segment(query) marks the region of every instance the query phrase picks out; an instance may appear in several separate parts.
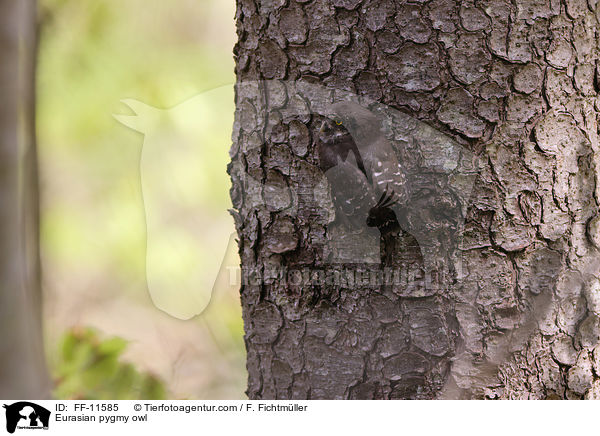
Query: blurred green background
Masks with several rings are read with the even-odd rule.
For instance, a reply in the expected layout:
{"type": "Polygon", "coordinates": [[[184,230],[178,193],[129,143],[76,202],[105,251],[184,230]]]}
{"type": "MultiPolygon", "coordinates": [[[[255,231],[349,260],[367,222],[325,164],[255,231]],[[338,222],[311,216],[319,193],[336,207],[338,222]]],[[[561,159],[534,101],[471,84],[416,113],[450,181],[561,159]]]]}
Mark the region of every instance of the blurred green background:
{"type": "MultiPolygon", "coordinates": [[[[38,141],[40,156],[42,199],[42,259],[45,306],[46,347],[57,398],[194,398],[205,399],[244,398],[246,376],[241,315],[237,292],[231,285],[216,289],[206,312],[188,321],[177,320],[154,307],[149,296],[145,275],[146,227],[140,180],[140,159],[144,136],[115,121],[113,114],[133,114],[120,100],[131,98],[159,108],[172,108],[204,91],[233,83],[234,1],[223,0],[40,0],[41,35],[38,74],[38,141]]],[[[208,202],[216,217],[230,206],[226,185],[208,202]]],[[[208,164],[223,171],[229,142],[220,139],[208,164]]],[[[217,138],[228,138],[232,126],[224,124],[217,138]]],[[[211,257],[212,247],[206,246],[206,257],[211,257]]],[[[222,102],[233,110],[233,100],[222,102]]]]}

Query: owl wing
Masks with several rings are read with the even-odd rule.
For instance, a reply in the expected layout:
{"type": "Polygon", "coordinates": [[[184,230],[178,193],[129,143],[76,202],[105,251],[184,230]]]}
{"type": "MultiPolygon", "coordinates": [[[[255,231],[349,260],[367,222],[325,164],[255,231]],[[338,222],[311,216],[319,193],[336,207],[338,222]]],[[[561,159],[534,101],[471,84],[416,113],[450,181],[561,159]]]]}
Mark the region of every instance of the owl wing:
{"type": "Polygon", "coordinates": [[[362,152],[363,159],[367,173],[371,175],[373,185],[379,194],[391,191],[393,191],[396,202],[402,205],[408,203],[408,191],[406,185],[406,177],[404,169],[390,143],[385,138],[381,138],[376,141],[363,147],[362,152]]]}

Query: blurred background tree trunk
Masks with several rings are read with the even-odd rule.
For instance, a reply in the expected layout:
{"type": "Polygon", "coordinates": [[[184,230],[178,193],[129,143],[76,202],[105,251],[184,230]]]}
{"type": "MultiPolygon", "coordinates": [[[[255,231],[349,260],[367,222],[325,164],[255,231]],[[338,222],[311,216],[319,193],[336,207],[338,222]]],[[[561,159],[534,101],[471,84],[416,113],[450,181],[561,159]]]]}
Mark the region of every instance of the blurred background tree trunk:
{"type": "MultiPolygon", "coordinates": [[[[598,9],[595,1],[482,0],[475,2],[452,0],[404,2],[393,0],[237,0],[238,43],[236,47],[237,107],[230,171],[233,182],[232,195],[243,269],[257,273],[241,286],[249,378],[248,395],[252,398],[595,398],[600,391],[600,292],[598,250],[600,243],[598,163],[598,9]],[[302,115],[293,120],[282,119],[286,103],[302,101],[309,107],[325,96],[300,85],[294,96],[275,84],[251,84],[264,79],[318,84],[331,90],[328,99],[341,89],[372,98],[446,134],[481,161],[464,225],[461,244],[455,254],[462,259],[462,270],[437,293],[416,296],[399,288],[338,286],[261,280],[270,268],[302,269],[326,267],[322,243],[336,238],[327,232],[330,219],[326,197],[311,198],[321,176],[315,145],[319,127],[317,115],[302,115]],[[288,186],[298,195],[286,197],[272,194],[288,186]],[[283,197],[296,204],[290,214],[283,197]]],[[[420,262],[414,241],[401,231],[381,262],[397,267],[420,262]]],[[[398,147],[404,150],[404,167],[418,169],[408,183],[423,181],[424,145],[406,136],[398,147]]],[[[423,201],[428,194],[424,189],[413,201],[423,201]]]]}
{"type": "Polygon", "coordinates": [[[33,399],[50,397],[50,386],[45,363],[42,332],[39,251],[39,237],[38,184],[35,138],[35,69],[36,47],[36,2],[32,0],[1,0],[0,5],[0,51],[2,58],[0,69],[0,94],[2,98],[0,109],[0,266],[0,397],[8,399],[27,398],[33,399]]]}

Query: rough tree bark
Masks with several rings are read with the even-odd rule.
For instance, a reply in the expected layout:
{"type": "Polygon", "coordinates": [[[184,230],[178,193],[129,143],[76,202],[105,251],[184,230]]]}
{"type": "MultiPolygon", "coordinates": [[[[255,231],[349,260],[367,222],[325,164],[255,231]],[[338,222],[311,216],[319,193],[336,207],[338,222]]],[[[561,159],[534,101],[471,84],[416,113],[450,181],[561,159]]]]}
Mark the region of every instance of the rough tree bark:
{"type": "MultiPolygon", "coordinates": [[[[237,109],[231,156],[232,196],[243,271],[255,273],[242,283],[241,296],[245,323],[249,398],[594,398],[600,394],[600,308],[599,256],[600,236],[598,165],[600,154],[598,135],[599,30],[597,0],[414,0],[237,0],[238,43],[236,47],[237,109]],[[281,95],[260,80],[312,83],[369,97],[443,133],[478,158],[477,171],[458,248],[463,268],[434,292],[410,293],[396,286],[343,286],[322,282],[295,285],[293,280],[267,280],[269,267],[300,271],[324,266],[323,241],[331,240],[329,200],[315,201],[314,190],[321,176],[316,146],[319,115],[309,114],[286,120],[279,108],[295,98],[310,107],[320,97],[297,89],[295,95],[281,95]],[[289,188],[292,196],[272,195],[272,187],[289,188]],[[295,204],[291,214],[285,201],[295,204]]],[[[422,265],[422,250],[409,232],[399,231],[383,240],[382,266],[422,265]]],[[[396,146],[407,168],[418,167],[424,150],[407,142],[396,146]]]]}
{"type": "Polygon", "coordinates": [[[35,144],[34,104],[35,100],[36,4],[35,0],[2,0],[0,4],[0,51],[2,58],[0,69],[0,94],[3,98],[0,113],[0,179],[0,280],[0,321],[1,325],[0,356],[0,397],[6,399],[29,398],[49,398],[50,388],[45,365],[41,326],[41,301],[38,242],[38,205],[37,162],[35,144]]]}

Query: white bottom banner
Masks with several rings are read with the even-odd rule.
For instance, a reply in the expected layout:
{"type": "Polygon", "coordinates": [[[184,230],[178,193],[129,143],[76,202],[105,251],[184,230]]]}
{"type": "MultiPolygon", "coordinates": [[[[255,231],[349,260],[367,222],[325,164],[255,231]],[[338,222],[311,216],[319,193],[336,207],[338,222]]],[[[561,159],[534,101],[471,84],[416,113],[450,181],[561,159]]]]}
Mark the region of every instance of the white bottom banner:
{"type": "Polygon", "coordinates": [[[594,401],[578,402],[544,402],[524,401],[520,402],[434,401],[78,401],[16,401],[3,401],[4,411],[0,434],[33,435],[122,435],[167,434],[282,435],[333,434],[368,434],[391,431],[395,434],[421,434],[504,435],[510,432],[540,434],[574,434],[589,430],[597,430],[594,419],[597,405],[594,401]]]}

